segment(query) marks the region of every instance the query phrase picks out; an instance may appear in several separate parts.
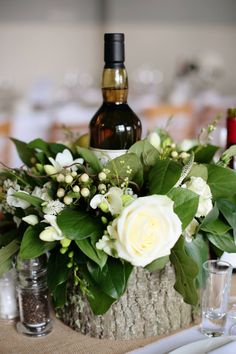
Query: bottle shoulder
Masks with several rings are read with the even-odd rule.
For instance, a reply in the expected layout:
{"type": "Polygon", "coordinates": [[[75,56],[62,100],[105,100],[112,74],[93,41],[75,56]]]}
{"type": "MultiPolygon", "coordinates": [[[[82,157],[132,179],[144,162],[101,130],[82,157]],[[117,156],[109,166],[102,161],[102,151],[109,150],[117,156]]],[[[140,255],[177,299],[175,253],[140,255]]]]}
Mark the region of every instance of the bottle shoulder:
{"type": "Polygon", "coordinates": [[[141,123],[139,118],[129,105],[128,103],[111,103],[103,102],[103,103],[93,116],[90,122],[91,125],[97,121],[101,122],[102,119],[104,121],[109,120],[110,124],[112,120],[116,122],[121,122],[125,123],[125,121],[130,121],[137,122],[137,124],[141,123]]]}

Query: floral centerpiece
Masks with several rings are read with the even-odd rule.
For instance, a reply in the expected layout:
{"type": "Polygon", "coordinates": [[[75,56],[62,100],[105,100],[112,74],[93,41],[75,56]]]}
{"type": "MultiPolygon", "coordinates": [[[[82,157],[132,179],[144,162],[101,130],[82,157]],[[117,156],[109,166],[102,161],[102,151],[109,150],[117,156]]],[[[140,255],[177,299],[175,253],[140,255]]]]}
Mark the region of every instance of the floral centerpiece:
{"type": "Polygon", "coordinates": [[[219,149],[208,141],[208,134],[188,146],[184,143],[177,145],[165,131],[158,130],[132,146],[127,153],[102,165],[98,158],[89,149],[75,144],[49,143],[39,139],[26,143],[12,138],[24,165],[20,168],[14,169],[5,166],[0,173],[0,200],[1,210],[0,233],[0,273],[6,272],[12,265],[12,261],[17,253],[24,259],[35,258],[47,251],[48,257],[48,283],[55,308],[65,305],[68,285],[72,283],[77,286],[87,299],[94,315],[102,315],[125,293],[130,275],[136,267],[143,267],[151,272],[162,269],[169,263],[174,267],[176,280],[174,287],[181,295],[186,303],[196,306],[198,302],[198,289],[202,282],[201,265],[212,253],[216,257],[220,257],[224,251],[236,253],[236,172],[227,167],[230,159],[236,152],[233,146],[217,158],[213,157],[219,149]]]}

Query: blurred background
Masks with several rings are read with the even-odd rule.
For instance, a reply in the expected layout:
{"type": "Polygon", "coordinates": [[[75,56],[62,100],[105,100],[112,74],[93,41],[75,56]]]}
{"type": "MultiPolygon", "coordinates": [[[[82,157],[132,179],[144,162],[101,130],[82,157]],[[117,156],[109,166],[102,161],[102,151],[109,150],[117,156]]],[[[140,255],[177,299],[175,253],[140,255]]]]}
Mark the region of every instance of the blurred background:
{"type": "Polygon", "coordinates": [[[158,126],[165,127],[170,117],[173,117],[168,129],[177,140],[194,137],[200,130],[202,126],[213,120],[219,113],[222,117],[214,137],[214,143],[224,146],[226,133],[225,126],[225,114],[227,107],[236,106],[236,0],[89,0],[0,0],[0,136],[0,160],[9,165],[19,165],[13,146],[6,137],[11,136],[27,141],[40,137],[44,139],[59,140],[63,138],[65,130],[62,126],[66,125],[82,133],[86,132],[89,121],[101,103],[100,84],[103,66],[103,32],[125,32],[126,66],[129,77],[129,103],[143,121],[144,134],[158,126]]]}

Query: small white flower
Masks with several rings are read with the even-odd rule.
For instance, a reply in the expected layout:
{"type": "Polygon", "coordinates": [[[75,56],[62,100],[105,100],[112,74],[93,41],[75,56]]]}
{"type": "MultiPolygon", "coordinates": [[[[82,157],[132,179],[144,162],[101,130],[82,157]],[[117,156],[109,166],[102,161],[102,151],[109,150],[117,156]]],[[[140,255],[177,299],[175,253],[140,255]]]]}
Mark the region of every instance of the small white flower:
{"type": "Polygon", "coordinates": [[[22,220],[29,224],[30,225],[34,226],[35,225],[39,222],[38,216],[33,214],[29,214],[31,215],[28,215],[22,218],[22,220]]]}
{"type": "Polygon", "coordinates": [[[65,196],[63,200],[66,205],[70,205],[73,201],[73,198],[69,197],[70,196],[65,196]]]}
{"type": "Polygon", "coordinates": [[[106,180],[107,177],[105,171],[104,173],[103,171],[99,173],[98,176],[99,181],[103,181],[106,180]]]}
{"type": "Polygon", "coordinates": [[[65,183],[70,184],[72,183],[73,179],[72,175],[66,175],[65,178],[65,183]]]}
{"type": "Polygon", "coordinates": [[[72,189],[74,191],[72,192],[79,193],[80,191],[80,187],[78,185],[74,185],[72,189]]]}
{"type": "Polygon", "coordinates": [[[89,177],[87,173],[83,173],[79,178],[80,182],[85,183],[87,183],[89,181],[89,177]]]}
{"type": "Polygon", "coordinates": [[[96,194],[92,199],[90,202],[90,206],[94,209],[98,208],[101,203],[105,203],[107,205],[108,209],[112,215],[118,214],[121,212],[123,204],[122,201],[122,197],[123,193],[121,188],[115,187],[111,187],[107,193],[103,194],[96,194]]]}
{"type": "Polygon", "coordinates": [[[53,200],[43,204],[43,209],[42,209],[45,214],[54,215],[56,215],[60,213],[65,207],[65,205],[61,202],[58,200],[53,200]]]}
{"type": "Polygon", "coordinates": [[[42,188],[37,186],[36,186],[31,194],[33,195],[31,196],[35,196],[44,200],[45,201],[50,201],[51,199],[51,198],[48,193],[48,189],[50,188],[50,183],[46,183],[42,188]]]}
{"type": "Polygon", "coordinates": [[[44,215],[44,219],[43,222],[46,222],[50,224],[50,226],[48,226],[40,233],[39,238],[44,241],[51,242],[58,240],[62,240],[64,237],[61,230],[60,229],[57,224],[55,215],[44,215]]]}
{"type": "Polygon", "coordinates": [[[186,241],[189,242],[191,242],[193,238],[194,233],[195,235],[196,228],[197,228],[199,224],[195,218],[188,224],[188,225],[183,232],[183,236],[184,236],[186,241]]]}
{"type": "Polygon", "coordinates": [[[200,196],[199,199],[199,203],[197,212],[195,216],[197,217],[206,216],[210,211],[213,207],[212,202],[212,196],[210,188],[206,181],[200,177],[196,177],[192,176],[189,181],[185,183],[182,187],[190,190],[194,192],[200,196]]]}
{"type": "MultiPolygon", "coordinates": [[[[10,187],[7,192],[7,196],[6,200],[8,205],[12,207],[15,207],[25,209],[29,207],[30,205],[30,203],[17,197],[13,196],[13,194],[17,192],[14,188],[10,187]]],[[[24,191],[20,191],[23,193],[29,194],[24,191]]]]}
{"type": "Polygon", "coordinates": [[[62,169],[67,167],[71,169],[72,170],[76,170],[77,168],[75,164],[83,164],[84,160],[81,158],[80,158],[73,160],[73,157],[71,153],[68,149],[63,149],[65,150],[61,153],[59,153],[57,154],[55,159],[54,159],[51,157],[49,157],[49,160],[56,170],[56,172],[60,172],[62,169]]]}
{"type": "Polygon", "coordinates": [[[63,188],[59,188],[57,191],[57,197],[60,198],[64,197],[65,193],[65,190],[63,188]]]}
{"type": "Polygon", "coordinates": [[[85,187],[81,189],[81,195],[85,198],[87,198],[90,194],[90,190],[86,187],[85,187]]]}
{"type": "Polygon", "coordinates": [[[147,136],[147,140],[159,151],[161,143],[161,140],[159,134],[157,132],[153,132],[151,133],[147,136]]]}

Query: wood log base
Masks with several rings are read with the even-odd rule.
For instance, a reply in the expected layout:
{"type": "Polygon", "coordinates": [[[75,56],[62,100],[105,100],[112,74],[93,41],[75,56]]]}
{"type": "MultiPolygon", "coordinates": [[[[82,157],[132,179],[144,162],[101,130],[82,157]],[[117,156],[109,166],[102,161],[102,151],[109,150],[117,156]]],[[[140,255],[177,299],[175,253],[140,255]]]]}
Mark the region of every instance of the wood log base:
{"type": "Polygon", "coordinates": [[[188,326],[194,322],[193,308],[184,302],[181,296],[174,290],[175,276],[175,271],[169,263],[163,270],[150,273],[150,272],[142,268],[135,268],[130,277],[126,293],[115,303],[114,303],[106,314],[97,316],[93,314],[87,301],[78,288],[74,288],[68,289],[68,298],[67,303],[63,308],[58,311],[59,318],[70,327],[80,332],[97,338],[122,339],[144,338],[157,335],[166,334],[170,332],[188,326]]]}

